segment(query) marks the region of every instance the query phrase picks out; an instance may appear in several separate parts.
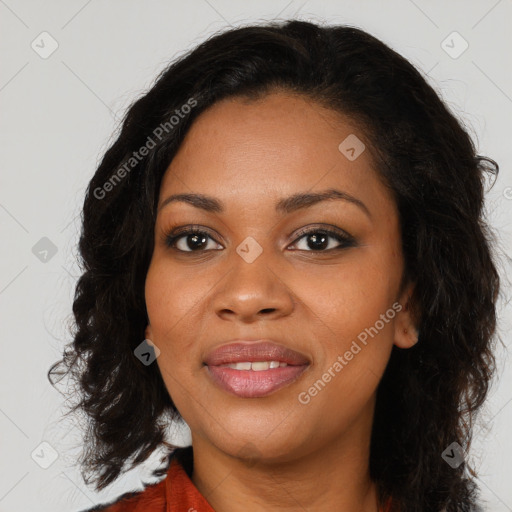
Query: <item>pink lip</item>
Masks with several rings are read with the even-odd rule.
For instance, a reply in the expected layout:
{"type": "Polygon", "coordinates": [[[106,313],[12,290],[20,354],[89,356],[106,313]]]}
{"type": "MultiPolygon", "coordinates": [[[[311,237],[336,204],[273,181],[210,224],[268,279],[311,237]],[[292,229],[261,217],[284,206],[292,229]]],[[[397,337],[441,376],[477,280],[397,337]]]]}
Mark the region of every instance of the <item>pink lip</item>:
{"type": "Polygon", "coordinates": [[[235,342],[224,345],[210,352],[205,360],[208,374],[216,384],[226,391],[239,397],[248,398],[262,397],[274,392],[296,380],[306,369],[310,363],[309,359],[302,354],[293,350],[268,340],[246,341],[238,340],[235,342]],[[287,363],[287,366],[260,371],[248,370],[238,370],[221,365],[240,362],[257,362],[260,361],[278,361],[282,363],[287,363]]]}
{"type": "Polygon", "coordinates": [[[309,364],[308,358],[302,354],[291,349],[278,344],[269,340],[245,341],[239,339],[234,342],[223,345],[215,349],[209,353],[204,362],[209,366],[215,366],[232,363],[247,361],[251,362],[260,361],[278,361],[286,363],[290,365],[300,365],[309,364]]]}

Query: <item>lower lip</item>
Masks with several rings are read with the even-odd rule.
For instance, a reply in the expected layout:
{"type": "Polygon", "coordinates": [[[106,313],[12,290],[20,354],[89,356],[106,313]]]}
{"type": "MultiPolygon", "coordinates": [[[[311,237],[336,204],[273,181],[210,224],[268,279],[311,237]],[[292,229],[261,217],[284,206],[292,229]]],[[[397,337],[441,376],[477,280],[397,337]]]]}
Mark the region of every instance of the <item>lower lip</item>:
{"type": "Polygon", "coordinates": [[[293,382],[304,372],[308,365],[299,365],[295,366],[289,365],[287,366],[260,371],[246,370],[237,370],[232,368],[219,366],[207,366],[208,372],[214,381],[223,389],[239,397],[246,398],[253,398],[266,396],[293,382]]]}

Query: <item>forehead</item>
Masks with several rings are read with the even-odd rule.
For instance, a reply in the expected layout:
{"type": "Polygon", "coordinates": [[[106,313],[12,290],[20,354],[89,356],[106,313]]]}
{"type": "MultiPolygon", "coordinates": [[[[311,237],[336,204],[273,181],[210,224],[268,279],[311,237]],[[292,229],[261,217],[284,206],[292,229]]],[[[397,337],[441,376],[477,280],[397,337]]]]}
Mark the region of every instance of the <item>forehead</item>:
{"type": "Polygon", "coordinates": [[[255,100],[238,97],[229,98],[216,103],[199,115],[190,128],[162,181],[161,194],[199,192],[217,195],[227,202],[243,199],[246,206],[253,200],[257,202],[298,192],[336,187],[354,195],[363,194],[375,201],[386,199],[387,192],[378,179],[370,153],[367,149],[369,141],[357,126],[339,113],[324,107],[308,97],[284,92],[274,92],[255,100]],[[355,148],[356,159],[349,159],[344,152],[347,145],[355,148]]]}

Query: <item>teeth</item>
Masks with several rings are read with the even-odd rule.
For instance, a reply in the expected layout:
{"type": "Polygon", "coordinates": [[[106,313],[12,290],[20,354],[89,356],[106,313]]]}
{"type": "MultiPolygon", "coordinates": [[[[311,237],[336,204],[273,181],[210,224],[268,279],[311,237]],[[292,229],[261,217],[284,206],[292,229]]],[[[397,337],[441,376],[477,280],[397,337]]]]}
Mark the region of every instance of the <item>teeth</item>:
{"type": "Polygon", "coordinates": [[[260,362],[242,362],[234,363],[223,365],[233,369],[240,370],[245,370],[262,371],[275,368],[287,366],[287,363],[283,363],[278,361],[262,361],[260,362]]]}
{"type": "Polygon", "coordinates": [[[253,362],[251,366],[251,369],[254,371],[259,371],[268,370],[270,365],[270,363],[268,362],[253,362]]]}
{"type": "Polygon", "coordinates": [[[251,362],[242,362],[238,363],[234,363],[227,365],[231,368],[233,368],[239,370],[251,370],[251,362]]]}

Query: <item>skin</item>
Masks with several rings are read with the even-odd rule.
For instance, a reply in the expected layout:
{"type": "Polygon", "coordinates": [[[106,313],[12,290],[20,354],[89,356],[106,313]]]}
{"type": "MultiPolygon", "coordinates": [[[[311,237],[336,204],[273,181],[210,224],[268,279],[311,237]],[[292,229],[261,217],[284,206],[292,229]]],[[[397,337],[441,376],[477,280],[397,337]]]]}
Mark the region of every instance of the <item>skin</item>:
{"type": "Polygon", "coordinates": [[[324,108],[309,98],[278,90],[255,101],[235,97],[216,103],[196,119],[162,180],[155,230],[155,246],[146,281],[145,293],[149,322],[145,335],[162,351],[156,360],[169,393],[191,430],[194,453],[193,482],[217,512],[285,510],[377,512],[376,488],[369,476],[369,446],[377,386],[389,360],[393,344],[406,350],[418,340],[407,301],[413,284],[398,292],[404,266],[397,208],[389,192],[377,176],[364,133],[340,114],[324,108]],[[311,364],[298,380],[263,398],[241,398],[225,392],[212,382],[203,363],[208,352],[234,339],[270,338],[307,356],[311,364]],[[374,324],[395,302],[403,307],[336,375],[306,405],[298,400],[299,393],[307,391],[349,348],[360,333],[374,324]],[[345,200],[326,200],[290,213],[276,213],[274,203],[295,193],[342,190],[364,202],[371,216],[357,205],[345,200]],[[177,244],[185,253],[165,245],[165,236],[173,226],[184,226],[198,224],[212,235],[203,251],[193,252],[185,234],[177,244]],[[330,250],[341,243],[332,237],[327,248],[315,251],[310,236],[296,236],[301,227],[342,229],[354,238],[357,245],[330,250]],[[180,193],[203,193],[223,202],[224,212],[207,212],[185,202],[172,202],[160,208],[167,196],[180,193]],[[337,147],[350,134],[355,134],[368,148],[350,162],[337,147]],[[250,264],[235,250],[250,235],[264,251],[250,264]]]}

